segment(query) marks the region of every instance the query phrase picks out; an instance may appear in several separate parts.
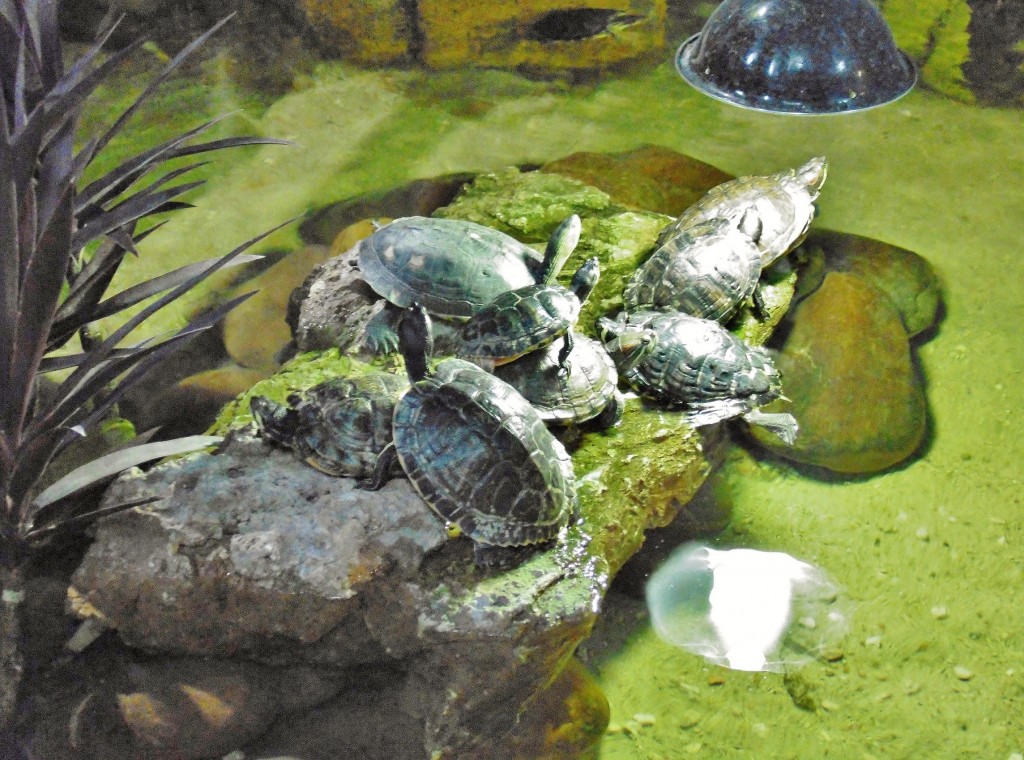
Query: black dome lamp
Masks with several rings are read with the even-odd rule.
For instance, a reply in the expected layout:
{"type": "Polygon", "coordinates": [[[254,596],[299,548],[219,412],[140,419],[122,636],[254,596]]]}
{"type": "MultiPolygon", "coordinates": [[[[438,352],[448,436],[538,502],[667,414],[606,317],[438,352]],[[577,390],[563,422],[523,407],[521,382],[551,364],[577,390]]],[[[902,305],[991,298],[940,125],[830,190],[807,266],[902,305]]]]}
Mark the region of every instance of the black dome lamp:
{"type": "Polygon", "coordinates": [[[868,0],[725,0],[711,15],[701,32],[687,40],[678,50],[675,67],[690,85],[713,97],[743,107],[767,111],[803,114],[831,114],[865,109],[889,103],[906,94],[916,82],[916,70],[909,57],[897,48],[893,36],[879,10],[868,0]]]}

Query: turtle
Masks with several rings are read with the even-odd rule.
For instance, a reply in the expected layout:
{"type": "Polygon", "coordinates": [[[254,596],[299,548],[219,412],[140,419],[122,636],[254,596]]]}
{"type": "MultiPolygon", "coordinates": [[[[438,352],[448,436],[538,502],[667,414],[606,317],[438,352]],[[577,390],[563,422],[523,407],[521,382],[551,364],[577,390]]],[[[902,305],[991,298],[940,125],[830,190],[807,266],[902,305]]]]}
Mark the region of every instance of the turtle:
{"type": "Polygon", "coordinates": [[[365,478],[372,474],[379,453],[391,442],[393,409],[398,399],[410,386],[405,376],[382,372],[371,372],[367,374],[332,378],[303,392],[290,394],[285,406],[260,395],[250,398],[250,408],[261,437],[291,449],[308,464],[329,475],[365,478]]]}
{"type": "Polygon", "coordinates": [[[746,344],[715,321],[681,313],[641,311],[630,314],[623,313],[615,320],[604,318],[598,319],[598,329],[622,376],[638,393],[685,409],[685,419],[695,427],[710,425],[738,416],[772,431],[787,443],[792,444],[798,431],[796,421],[790,414],[762,413],[757,408],[781,396],[781,378],[767,350],[746,344]]]}
{"type": "Polygon", "coordinates": [[[477,565],[486,565],[507,557],[506,548],[544,543],[555,538],[577,512],[578,506],[572,460],[529,402],[513,387],[474,364],[457,358],[442,359],[431,373],[426,362],[432,351],[430,319],[424,307],[414,302],[404,313],[397,327],[401,350],[412,386],[396,404],[393,417],[393,442],[380,453],[373,476],[360,484],[366,489],[379,489],[387,480],[395,458],[425,502],[449,525],[450,531],[467,535],[473,541],[477,565]]]}
{"type": "Polygon", "coordinates": [[[564,336],[564,340],[558,358],[560,371],[569,372],[568,356],[572,349],[573,334],[570,329],[578,319],[581,307],[598,281],[600,271],[599,260],[594,256],[583,263],[575,273],[568,288],[551,281],[547,281],[508,291],[498,296],[466,322],[459,334],[456,350],[457,355],[471,360],[490,371],[497,365],[514,360],[532,351],[536,351],[564,336]]]}
{"type": "Polygon", "coordinates": [[[571,372],[561,372],[559,357],[562,348],[556,343],[550,344],[546,349],[532,352],[514,361],[495,367],[494,374],[514,387],[528,400],[547,424],[560,426],[581,424],[593,420],[602,430],[615,425],[623,416],[624,398],[617,388],[618,374],[614,363],[601,343],[586,336],[577,335],[567,359],[571,372]]]}
{"type": "Polygon", "coordinates": [[[358,244],[356,253],[361,276],[373,290],[395,308],[386,308],[372,319],[366,329],[366,341],[370,349],[381,354],[397,350],[396,321],[402,309],[416,302],[422,304],[433,317],[462,322],[481,309],[496,296],[508,290],[533,284],[553,262],[562,262],[577,245],[580,229],[580,218],[573,214],[553,232],[543,258],[530,247],[495,229],[463,220],[414,216],[401,218],[381,227],[358,244]]]}
{"type": "Polygon", "coordinates": [[[755,206],[763,227],[757,242],[761,255],[761,269],[765,268],[798,245],[806,235],[815,213],[814,203],[827,176],[827,163],[824,157],[814,157],[796,169],[785,170],[769,175],[740,177],[715,186],[662,231],[656,244],[660,247],[679,232],[694,224],[721,216],[741,215],[750,205],[755,206]]]}
{"type": "Polygon", "coordinates": [[[625,310],[679,311],[695,316],[721,321],[731,316],[742,303],[756,294],[762,266],[761,255],[756,243],[762,229],[756,207],[750,206],[741,216],[732,218],[721,216],[689,226],[672,236],[662,245],[633,273],[624,290],[623,301],[625,310]]]}

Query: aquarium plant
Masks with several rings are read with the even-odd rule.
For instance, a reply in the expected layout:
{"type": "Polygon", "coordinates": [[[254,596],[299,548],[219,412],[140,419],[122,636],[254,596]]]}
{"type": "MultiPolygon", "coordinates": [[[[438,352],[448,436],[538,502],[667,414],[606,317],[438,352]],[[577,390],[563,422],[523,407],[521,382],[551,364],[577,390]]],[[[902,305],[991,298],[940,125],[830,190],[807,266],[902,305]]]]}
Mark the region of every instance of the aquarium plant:
{"type": "Polygon", "coordinates": [[[180,197],[202,183],[183,178],[202,164],[188,157],[224,148],[279,141],[251,136],[197,141],[216,121],[211,121],[132,157],[87,183],[82,179],[88,167],[155,91],[224,21],[180,51],[103,133],[75,143],[83,106],[99,85],[142,45],[142,39],[107,55],[103,49],[112,27],[76,61],[65,66],[58,26],[56,0],[0,0],[0,389],[0,576],[4,593],[0,609],[0,726],[9,718],[20,673],[18,612],[26,563],[57,531],[81,526],[99,515],[93,502],[75,497],[121,470],[161,456],[197,448],[210,440],[199,438],[132,446],[78,469],[41,494],[38,486],[53,458],[111,414],[119,398],[159,362],[217,322],[246,295],[207,311],[173,334],[132,343],[131,332],[154,313],[221,268],[254,258],[242,253],[266,232],[219,258],[186,266],[113,294],[106,292],[124,257],[140,255],[137,244],[162,222],[150,217],[189,206],[180,197]],[[104,337],[91,327],[97,320],[134,308],[121,326],[104,337]],[[40,393],[43,377],[57,372],[46,393],[40,393]],[[77,335],[81,349],[72,348],[77,335]]]}

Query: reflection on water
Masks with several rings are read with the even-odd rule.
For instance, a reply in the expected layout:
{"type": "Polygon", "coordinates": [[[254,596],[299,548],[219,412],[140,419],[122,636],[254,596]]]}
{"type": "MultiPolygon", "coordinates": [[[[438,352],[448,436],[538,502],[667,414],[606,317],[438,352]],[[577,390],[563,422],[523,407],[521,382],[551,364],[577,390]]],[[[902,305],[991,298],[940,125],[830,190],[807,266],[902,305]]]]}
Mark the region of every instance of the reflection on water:
{"type": "Polygon", "coordinates": [[[653,575],[645,590],[653,628],[662,639],[715,663],[741,671],[781,671],[807,662],[813,655],[824,655],[846,633],[849,618],[838,585],[821,569],[781,552],[767,552],[748,549],[717,550],[697,543],[680,546],[653,575]]]}

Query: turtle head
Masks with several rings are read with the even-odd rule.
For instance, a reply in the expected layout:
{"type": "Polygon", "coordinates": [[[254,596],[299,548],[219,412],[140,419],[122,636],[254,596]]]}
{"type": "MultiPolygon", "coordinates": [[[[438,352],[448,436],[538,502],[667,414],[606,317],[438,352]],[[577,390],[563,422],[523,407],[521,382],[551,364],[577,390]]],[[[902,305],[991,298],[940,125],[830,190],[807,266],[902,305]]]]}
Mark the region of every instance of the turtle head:
{"type": "Polygon", "coordinates": [[[629,327],[620,332],[613,340],[605,344],[609,352],[613,357],[617,357],[616,366],[619,372],[626,374],[641,362],[656,348],[658,341],[656,332],[650,329],[629,327]]]}
{"type": "Polygon", "coordinates": [[[586,300],[599,280],[600,268],[598,257],[592,257],[585,262],[579,268],[573,276],[570,286],[570,290],[575,294],[581,303],[586,300]]]}
{"type": "Polygon", "coordinates": [[[298,415],[294,408],[275,402],[268,398],[260,396],[253,396],[250,400],[250,409],[260,436],[284,446],[291,446],[296,430],[298,422],[298,415]]]}
{"type": "Polygon", "coordinates": [[[598,332],[608,352],[612,356],[619,371],[625,373],[632,369],[654,350],[657,344],[657,335],[655,331],[642,326],[630,324],[626,315],[622,314],[618,319],[600,318],[597,322],[598,332]]]}
{"type": "Polygon", "coordinates": [[[816,196],[821,189],[827,177],[827,163],[825,157],[816,157],[811,159],[795,170],[795,175],[798,181],[806,187],[812,198],[816,196]]]}
{"type": "Polygon", "coordinates": [[[433,352],[433,341],[430,317],[422,305],[414,301],[403,313],[397,328],[399,349],[404,359],[410,382],[415,383],[427,376],[427,363],[433,352]]]}
{"type": "Polygon", "coordinates": [[[557,227],[550,237],[545,251],[544,258],[538,282],[547,284],[553,282],[566,261],[578,244],[581,232],[581,221],[578,215],[572,214],[557,227]]]}

